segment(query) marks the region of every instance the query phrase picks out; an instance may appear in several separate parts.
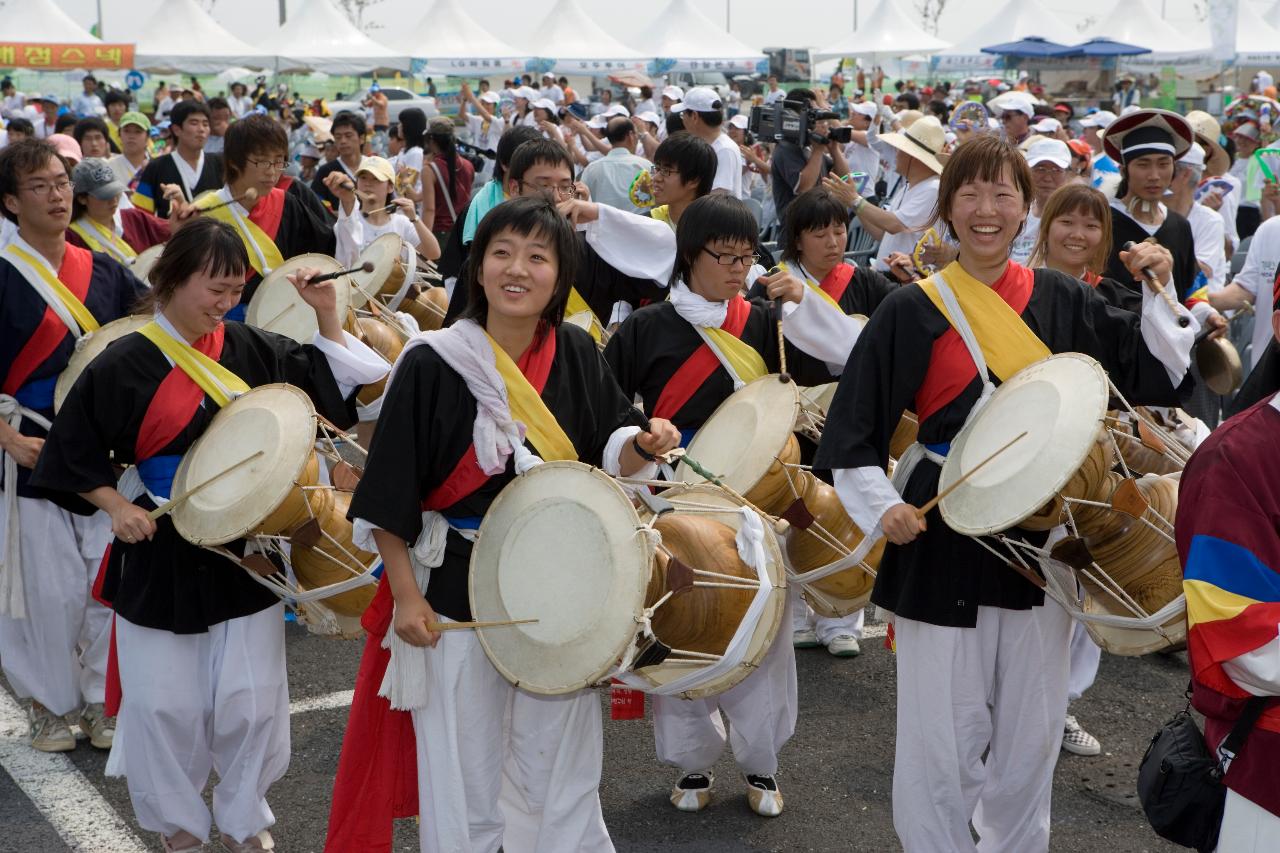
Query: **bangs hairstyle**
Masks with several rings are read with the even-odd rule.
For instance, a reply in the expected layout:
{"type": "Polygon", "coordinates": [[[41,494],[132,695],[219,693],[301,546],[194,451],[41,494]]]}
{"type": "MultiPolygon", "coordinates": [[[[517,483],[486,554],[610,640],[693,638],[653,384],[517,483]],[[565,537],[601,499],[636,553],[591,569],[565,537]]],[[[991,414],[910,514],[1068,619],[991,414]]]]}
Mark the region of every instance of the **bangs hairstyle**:
{"type": "Polygon", "coordinates": [[[1024,210],[1029,211],[1033,193],[1031,173],[1024,155],[1015,147],[997,137],[985,135],[968,141],[958,147],[948,160],[942,173],[932,223],[942,222],[953,232],[950,214],[952,203],[958,191],[965,185],[979,181],[994,182],[1008,177],[1022,195],[1024,210]]]}
{"type": "Polygon", "coordinates": [[[489,305],[480,279],[489,244],[502,233],[509,231],[524,237],[537,236],[548,242],[556,257],[557,277],[552,297],[540,318],[546,329],[556,327],[562,322],[570,291],[576,280],[578,261],[578,247],[573,227],[552,202],[540,196],[515,197],[496,206],[485,215],[478,226],[460,286],[467,287],[468,304],[460,316],[472,320],[485,327],[489,305]]]}
{"type": "Polygon", "coordinates": [[[785,212],[780,242],[783,260],[796,260],[799,256],[798,244],[800,238],[805,232],[825,228],[833,224],[842,224],[847,230],[849,221],[848,210],[823,187],[815,187],[797,196],[787,208],[785,212]]]}
{"type": "Polygon", "coordinates": [[[1098,220],[1101,226],[1101,239],[1087,263],[1087,270],[1099,275],[1106,268],[1112,241],[1112,223],[1108,199],[1102,192],[1090,186],[1076,183],[1068,183],[1054,192],[1047,201],[1042,215],[1037,238],[1028,264],[1032,267],[1044,266],[1048,255],[1048,234],[1053,221],[1065,215],[1075,215],[1090,216],[1098,220]]]}
{"type": "Polygon", "coordinates": [[[232,276],[242,279],[250,265],[247,252],[234,227],[210,217],[200,216],[174,233],[148,275],[151,287],[135,309],[136,313],[152,312],[164,306],[176,290],[194,276],[203,272],[214,277],[232,276]]]}
{"type": "Polygon", "coordinates": [[[521,181],[529,169],[536,165],[562,166],[567,169],[572,179],[574,168],[566,148],[561,144],[540,136],[519,146],[512,155],[506,177],[508,181],[521,181]]]}
{"type": "MultiPolygon", "coordinates": [[[[32,138],[27,138],[5,146],[0,152],[0,198],[19,195],[19,183],[31,174],[47,167],[51,158],[57,160],[63,167],[69,180],[71,169],[69,164],[49,142],[32,138]]],[[[14,223],[18,222],[17,214],[10,211],[6,205],[0,205],[4,216],[14,223]]]]}
{"type": "Polygon", "coordinates": [[[513,128],[503,133],[499,140],[496,151],[497,156],[494,171],[494,178],[501,186],[505,181],[506,173],[509,168],[514,152],[522,145],[527,142],[542,138],[540,131],[532,127],[522,125],[513,128]]]}
{"type": "Polygon", "coordinates": [[[692,265],[701,251],[717,240],[747,243],[755,251],[759,230],[753,214],[741,200],[723,193],[715,193],[701,197],[691,203],[680,218],[677,228],[677,255],[671,281],[673,285],[678,280],[688,282],[692,265]]]}
{"type": "Polygon", "coordinates": [[[710,144],[686,131],[680,131],[671,134],[659,145],[654,154],[654,163],[660,167],[673,168],[677,171],[683,183],[696,182],[698,196],[704,196],[711,192],[717,168],[717,156],[714,149],[710,144]]]}
{"type": "Polygon", "coordinates": [[[233,183],[242,175],[250,157],[288,157],[288,136],[283,128],[277,121],[264,115],[258,114],[248,116],[232,123],[225,134],[223,159],[227,183],[233,183]]]}

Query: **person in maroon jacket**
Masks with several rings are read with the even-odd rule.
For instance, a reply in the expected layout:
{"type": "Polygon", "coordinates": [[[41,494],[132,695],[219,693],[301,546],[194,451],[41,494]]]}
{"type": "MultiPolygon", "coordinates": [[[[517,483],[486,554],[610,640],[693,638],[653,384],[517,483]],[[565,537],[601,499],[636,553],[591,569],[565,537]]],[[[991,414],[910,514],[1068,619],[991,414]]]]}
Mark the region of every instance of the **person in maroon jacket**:
{"type": "Polygon", "coordinates": [[[118,179],[106,160],[89,158],[76,165],[72,172],[74,198],[71,223],[65,235],[70,244],[105,254],[127,266],[145,249],[166,242],[171,234],[168,223],[137,207],[120,208],[120,200],[127,189],[118,179]]]}

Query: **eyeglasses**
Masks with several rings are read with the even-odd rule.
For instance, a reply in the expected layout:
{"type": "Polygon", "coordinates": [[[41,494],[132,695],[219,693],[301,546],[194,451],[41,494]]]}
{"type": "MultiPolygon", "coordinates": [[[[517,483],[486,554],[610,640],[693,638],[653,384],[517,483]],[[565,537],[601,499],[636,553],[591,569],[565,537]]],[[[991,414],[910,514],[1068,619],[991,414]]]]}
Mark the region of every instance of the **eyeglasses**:
{"type": "Polygon", "coordinates": [[[519,181],[521,186],[528,186],[543,194],[548,196],[553,194],[563,199],[578,198],[578,191],[576,185],[572,183],[565,183],[555,184],[544,182],[533,182],[519,181]]]}
{"type": "Polygon", "coordinates": [[[732,267],[736,264],[740,264],[745,268],[749,268],[757,263],[760,256],[756,254],[736,255],[728,253],[719,253],[703,247],[702,251],[713,257],[719,266],[732,267]]]}
{"type": "Polygon", "coordinates": [[[678,175],[678,169],[672,167],[652,165],[649,170],[651,175],[655,177],[671,178],[678,175]]]}
{"type": "Polygon", "coordinates": [[[1035,174],[1043,176],[1056,176],[1061,174],[1066,170],[1054,164],[1038,164],[1030,169],[1035,174]]]}
{"type": "Polygon", "coordinates": [[[49,195],[51,190],[58,195],[62,195],[68,193],[72,187],[72,181],[65,179],[53,182],[41,180],[33,181],[21,188],[36,196],[45,196],[49,195]]]}
{"type": "Polygon", "coordinates": [[[253,158],[247,158],[247,162],[254,167],[262,169],[281,170],[285,169],[288,165],[286,160],[281,159],[271,160],[260,160],[253,158]]]}

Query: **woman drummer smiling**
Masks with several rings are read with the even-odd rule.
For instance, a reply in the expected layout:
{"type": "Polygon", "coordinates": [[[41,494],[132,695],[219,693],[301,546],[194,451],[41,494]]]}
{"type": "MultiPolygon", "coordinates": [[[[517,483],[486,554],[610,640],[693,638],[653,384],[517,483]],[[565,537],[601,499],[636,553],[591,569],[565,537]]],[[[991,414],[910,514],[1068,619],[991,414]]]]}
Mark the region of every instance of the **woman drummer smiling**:
{"type": "Polygon", "coordinates": [[[390,701],[397,709],[411,710],[416,739],[416,765],[421,850],[497,850],[509,817],[498,806],[504,762],[516,784],[524,821],[519,831],[530,849],[544,853],[612,851],[600,810],[598,786],[603,762],[599,698],[589,690],[561,696],[539,696],[508,684],[488,658],[472,630],[435,630],[435,624],[471,619],[467,576],[475,529],[507,482],[541,460],[579,460],[603,467],[609,473],[656,475],[656,467],[648,461],[678,445],[679,435],[669,421],[653,418],[646,433],[631,425],[639,420],[586,331],[562,322],[578,254],[573,227],[548,199],[530,196],[499,204],[480,221],[464,280],[457,285],[469,289],[467,310],[449,329],[421,335],[409,342],[394,369],[362,483],[351,502],[357,542],[382,555],[386,577],[363,621],[370,632],[334,793],[328,849],[365,849],[384,839],[389,847],[394,802],[414,781],[388,777],[384,769],[415,753],[415,744],[402,744],[402,754],[378,756],[372,742],[388,712],[376,695],[386,664],[380,642],[388,632],[390,701]]]}
{"type": "Polygon", "coordinates": [[[152,289],[145,310],[154,310],[154,321],[114,342],[83,371],[60,408],[32,479],[42,488],[64,494],[72,509],[86,510],[75,494],[110,514],[115,539],[101,577],[102,595],[115,608],[121,700],[111,772],[125,775],[139,825],[162,835],[165,851],[196,851],[208,839],[211,822],[202,794],[211,767],[218,769],[213,815],[227,850],[270,850],[273,816],[264,795],[289,762],[288,694],[285,670],[283,603],[232,561],[182,540],[168,515],[152,521],[147,512],[169,499],[178,462],[234,395],[264,384],[286,382],[303,389],[323,414],[340,425],[354,422],[356,389],[385,375],[386,362],[340,329],[332,283],[310,285],[294,280],[303,301],[315,311],[319,330],[310,346],[222,318],[241,300],[248,259],[233,228],[209,218],[188,224],[171,238],[151,273],[152,289]],[[136,499],[120,494],[113,464],[134,464],[145,488],[136,499]]]}
{"type": "MultiPolygon", "coordinates": [[[[919,285],[900,288],[885,299],[858,338],[830,409],[814,466],[832,470],[837,491],[852,519],[865,531],[889,538],[871,601],[895,614],[898,683],[896,756],[893,794],[894,824],[906,851],[975,850],[970,823],[986,848],[1041,853],[1049,847],[1049,795],[1066,707],[1069,624],[1065,611],[978,542],[948,529],[936,508],[920,519],[917,509],[937,493],[941,463],[962,426],[996,383],[1054,352],[1080,351],[1097,359],[1129,401],[1174,405],[1187,370],[1196,323],[1182,329],[1168,305],[1144,286],[1141,315],[1110,307],[1093,289],[1054,269],[1029,270],[1009,260],[1009,249],[1028,215],[1032,176],[1019,150],[992,136],[960,145],[942,174],[936,215],[959,240],[959,259],[919,285]],[[893,486],[885,475],[890,437],[907,407],[918,413],[920,443],[899,460],[893,486]]],[[[1143,266],[1167,276],[1170,256],[1159,246],[1141,245],[1124,258],[1137,279],[1143,266]]]]}

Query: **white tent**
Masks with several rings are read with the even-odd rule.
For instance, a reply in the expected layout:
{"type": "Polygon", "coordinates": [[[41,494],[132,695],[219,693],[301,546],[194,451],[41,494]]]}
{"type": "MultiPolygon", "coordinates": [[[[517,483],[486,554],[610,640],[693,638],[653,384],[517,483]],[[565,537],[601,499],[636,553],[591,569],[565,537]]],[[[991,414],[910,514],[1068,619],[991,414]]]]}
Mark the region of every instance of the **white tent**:
{"type": "Polygon", "coordinates": [[[1241,3],[1238,14],[1236,46],[1236,64],[1242,66],[1272,65],[1280,61],[1280,20],[1271,15],[1266,18],[1253,6],[1247,3],[1241,3]]]}
{"type": "Polygon", "coordinates": [[[1073,43],[1075,39],[1064,34],[1074,33],[1074,29],[1037,0],[1009,0],[987,19],[983,21],[955,44],[930,58],[930,69],[942,72],[984,72],[996,69],[1000,56],[982,53],[981,47],[1018,41],[1029,36],[1039,36],[1055,41],[1073,43]]]}
{"type": "Polygon", "coordinates": [[[456,0],[437,0],[413,28],[389,36],[389,46],[414,58],[413,71],[433,74],[482,75],[498,73],[509,76],[523,72],[528,56],[495,36],[468,14],[456,0]]]}
{"type": "MultiPolygon", "coordinates": [[[[1095,37],[1105,37],[1118,42],[1151,49],[1152,53],[1124,59],[1122,64],[1163,66],[1174,61],[1178,64],[1210,61],[1211,46],[1207,38],[1174,26],[1163,19],[1159,11],[1147,0],[1129,0],[1128,3],[1114,5],[1111,13],[1080,34],[1080,42],[1095,37]]],[[[1247,2],[1241,5],[1242,14],[1247,2]]]]}
{"type": "Polygon", "coordinates": [[[614,74],[623,71],[644,71],[647,63],[643,54],[625,45],[607,33],[573,0],[557,0],[556,4],[545,16],[543,24],[528,37],[528,44],[544,51],[552,48],[554,55],[542,55],[540,68],[547,68],[559,74],[596,75],[614,74]]]}
{"type": "Polygon", "coordinates": [[[51,0],[23,0],[6,4],[0,17],[0,42],[27,42],[67,44],[93,44],[101,42],[77,23],[51,0]]]}
{"type": "Polygon", "coordinates": [[[656,58],[654,72],[711,70],[736,73],[763,70],[758,66],[768,61],[761,51],[753,49],[739,41],[710,19],[689,0],[672,0],[648,28],[637,35],[634,42],[640,51],[656,58]]]}
{"type": "Polygon", "coordinates": [[[153,15],[138,39],[135,50],[135,67],[149,72],[199,74],[216,73],[233,65],[266,68],[274,66],[274,55],[248,44],[230,33],[218,23],[193,0],[166,0],[162,8],[153,15]]]}
{"type": "Polygon", "coordinates": [[[305,0],[304,5],[291,13],[285,25],[261,42],[263,49],[278,57],[277,68],[278,72],[315,70],[344,75],[360,75],[378,71],[408,71],[410,64],[407,56],[382,46],[358,30],[330,0],[305,0]]]}
{"type": "Polygon", "coordinates": [[[883,0],[856,31],[850,33],[838,41],[811,53],[811,60],[851,57],[865,57],[874,62],[916,54],[932,54],[950,47],[952,43],[928,34],[901,10],[896,0],[883,0]]]}

